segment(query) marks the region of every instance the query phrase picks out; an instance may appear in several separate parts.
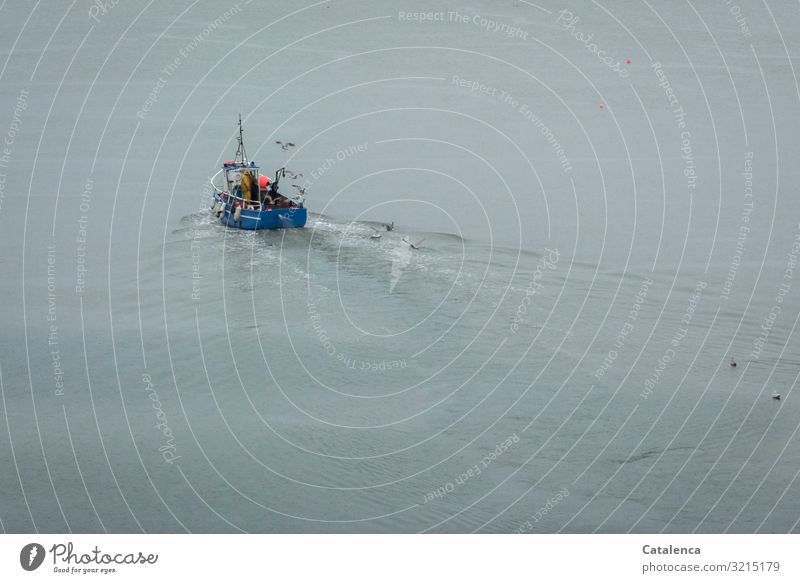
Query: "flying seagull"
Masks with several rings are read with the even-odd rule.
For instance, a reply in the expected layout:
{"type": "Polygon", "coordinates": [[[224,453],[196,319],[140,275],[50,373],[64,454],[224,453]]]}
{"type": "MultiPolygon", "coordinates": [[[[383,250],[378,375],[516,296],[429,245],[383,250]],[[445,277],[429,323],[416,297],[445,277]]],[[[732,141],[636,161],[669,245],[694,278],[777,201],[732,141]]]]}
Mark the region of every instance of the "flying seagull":
{"type": "Polygon", "coordinates": [[[306,188],[296,184],[291,185],[297,190],[300,195],[305,195],[306,188]]]}
{"type": "Polygon", "coordinates": [[[412,242],[405,237],[404,236],[403,241],[403,242],[407,243],[411,248],[417,250],[420,248],[421,244],[425,239],[424,238],[419,240],[415,242],[412,242]]]}
{"type": "Polygon", "coordinates": [[[279,140],[275,142],[275,143],[281,146],[283,150],[287,150],[291,147],[295,147],[295,144],[291,142],[287,142],[285,143],[279,140]]]}
{"type": "Polygon", "coordinates": [[[285,170],[284,173],[289,176],[293,180],[303,176],[303,174],[301,173],[296,173],[292,171],[288,170],[285,170]]]}

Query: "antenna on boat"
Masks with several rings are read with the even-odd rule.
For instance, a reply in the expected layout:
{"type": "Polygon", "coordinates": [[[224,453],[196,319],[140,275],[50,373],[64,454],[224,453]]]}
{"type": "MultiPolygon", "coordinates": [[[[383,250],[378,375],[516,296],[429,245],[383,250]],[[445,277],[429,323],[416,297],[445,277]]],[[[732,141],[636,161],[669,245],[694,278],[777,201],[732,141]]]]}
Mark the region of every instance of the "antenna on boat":
{"type": "Polygon", "coordinates": [[[238,145],[235,158],[235,162],[240,162],[245,165],[248,163],[245,149],[243,139],[243,131],[242,124],[241,113],[239,113],[239,120],[238,122],[239,126],[238,145]]]}

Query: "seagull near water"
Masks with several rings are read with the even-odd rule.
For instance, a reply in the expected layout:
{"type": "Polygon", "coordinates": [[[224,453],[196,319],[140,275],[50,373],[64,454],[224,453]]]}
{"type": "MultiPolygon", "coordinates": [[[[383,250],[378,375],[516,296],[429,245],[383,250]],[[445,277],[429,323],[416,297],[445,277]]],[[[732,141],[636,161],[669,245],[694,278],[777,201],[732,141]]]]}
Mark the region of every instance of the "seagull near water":
{"type": "Polygon", "coordinates": [[[732,357],[730,362],[730,366],[732,367],[736,367],[737,365],[737,364],[734,358],[732,357]]]}
{"type": "Polygon", "coordinates": [[[288,148],[293,147],[296,145],[295,144],[291,142],[287,142],[285,143],[279,140],[276,140],[275,143],[281,146],[281,147],[284,151],[290,149],[288,148]]]}
{"type": "Polygon", "coordinates": [[[421,243],[425,240],[424,238],[414,242],[412,242],[406,237],[404,237],[402,241],[409,245],[409,247],[416,250],[420,249],[421,243]]]}
{"type": "Polygon", "coordinates": [[[372,239],[380,239],[382,236],[381,232],[374,228],[373,229],[374,232],[370,235],[371,240],[372,239]]]}
{"type": "Polygon", "coordinates": [[[394,222],[389,223],[391,224],[385,224],[386,231],[392,231],[394,228],[394,222]]]}

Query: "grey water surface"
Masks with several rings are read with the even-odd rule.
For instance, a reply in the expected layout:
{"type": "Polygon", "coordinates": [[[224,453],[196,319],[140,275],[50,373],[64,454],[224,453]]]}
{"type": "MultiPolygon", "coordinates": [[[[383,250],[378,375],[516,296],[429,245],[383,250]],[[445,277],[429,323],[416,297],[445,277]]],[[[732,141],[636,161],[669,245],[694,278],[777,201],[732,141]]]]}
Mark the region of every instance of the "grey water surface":
{"type": "Polygon", "coordinates": [[[43,2],[0,2],[0,410],[0,529],[5,532],[797,532],[800,519],[800,408],[795,389],[800,370],[798,254],[800,250],[799,5],[789,2],[700,3],[468,1],[458,3],[322,1],[43,2]],[[281,181],[284,193],[304,185],[310,221],[302,230],[248,232],[226,228],[210,213],[208,179],[234,152],[237,114],[242,113],[248,155],[270,175],[281,165],[304,176],[281,181]]]}

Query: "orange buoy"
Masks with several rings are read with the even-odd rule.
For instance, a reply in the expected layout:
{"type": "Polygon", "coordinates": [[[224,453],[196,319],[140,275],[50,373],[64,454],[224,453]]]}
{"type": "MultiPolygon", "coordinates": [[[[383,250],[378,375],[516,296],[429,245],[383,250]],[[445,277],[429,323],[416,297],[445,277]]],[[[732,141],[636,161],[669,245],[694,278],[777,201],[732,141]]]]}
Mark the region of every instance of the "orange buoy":
{"type": "Polygon", "coordinates": [[[265,175],[260,175],[259,178],[259,188],[262,190],[266,190],[269,186],[270,182],[269,178],[265,175]]]}

